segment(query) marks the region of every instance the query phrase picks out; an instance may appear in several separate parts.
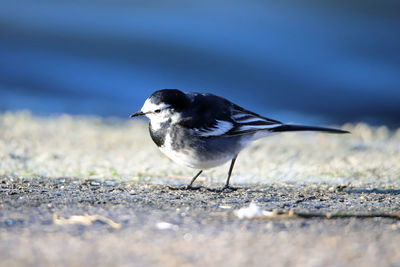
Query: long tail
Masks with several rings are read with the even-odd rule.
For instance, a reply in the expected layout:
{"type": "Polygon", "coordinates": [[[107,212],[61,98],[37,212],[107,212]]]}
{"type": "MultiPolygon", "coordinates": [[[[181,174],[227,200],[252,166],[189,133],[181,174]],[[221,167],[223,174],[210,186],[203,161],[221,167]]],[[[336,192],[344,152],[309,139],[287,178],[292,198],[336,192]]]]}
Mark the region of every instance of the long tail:
{"type": "Polygon", "coordinates": [[[272,132],[278,132],[297,131],[317,131],[331,133],[339,134],[350,133],[349,131],[342,130],[330,128],[321,127],[309,126],[297,125],[283,124],[285,125],[278,126],[269,130],[272,132]]]}

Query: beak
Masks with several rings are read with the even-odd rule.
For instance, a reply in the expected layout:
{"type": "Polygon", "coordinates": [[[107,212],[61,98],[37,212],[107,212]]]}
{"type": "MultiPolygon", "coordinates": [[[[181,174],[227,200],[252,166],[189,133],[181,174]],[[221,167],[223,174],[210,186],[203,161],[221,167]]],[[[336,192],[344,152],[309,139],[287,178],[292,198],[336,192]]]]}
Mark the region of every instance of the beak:
{"type": "Polygon", "coordinates": [[[133,117],[142,116],[146,114],[147,113],[145,113],[141,111],[135,113],[129,116],[132,118],[133,117]]]}

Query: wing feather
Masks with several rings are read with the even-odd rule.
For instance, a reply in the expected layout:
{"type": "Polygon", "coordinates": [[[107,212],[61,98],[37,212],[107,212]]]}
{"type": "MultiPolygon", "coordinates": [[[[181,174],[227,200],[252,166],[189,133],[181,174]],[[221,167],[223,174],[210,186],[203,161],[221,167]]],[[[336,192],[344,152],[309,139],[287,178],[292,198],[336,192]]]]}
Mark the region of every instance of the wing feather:
{"type": "Polygon", "coordinates": [[[215,125],[204,128],[195,128],[194,131],[198,134],[203,137],[220,136],[225,134],[231,130],[232,130],[233,126],[233,125],[231,122],[219,120],[216,120],[216,124],[215,125]]]}
{"type": "Polygon", "coordinates": [[[229,136],[238,135],[242,135],[256,132],[261,131],[267,131],[282,125],[280,121],[273,120],[263,116],[261,116],[253,112],[247,110],[236,105],[233,105],[232,113],[232,117],[235,126],[226,134],[229,136]]]}

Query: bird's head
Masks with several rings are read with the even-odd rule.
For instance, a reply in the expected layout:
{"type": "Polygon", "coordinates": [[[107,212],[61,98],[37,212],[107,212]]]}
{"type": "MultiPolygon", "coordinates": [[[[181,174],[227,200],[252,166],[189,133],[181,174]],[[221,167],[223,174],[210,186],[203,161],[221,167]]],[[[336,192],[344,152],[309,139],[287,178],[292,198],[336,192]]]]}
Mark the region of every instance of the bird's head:
{"type": "Polygon", "coordinates": [[[129,117],[135,117],[144,115],[148,117],[152,122],[155,121],[161,122],[166,120],[170,118],[180,112],[188,106],[189,100],[186,94],[176,89],[163,89],[155,92],[146,100],[140,111],[133,114],[129,117]]]}

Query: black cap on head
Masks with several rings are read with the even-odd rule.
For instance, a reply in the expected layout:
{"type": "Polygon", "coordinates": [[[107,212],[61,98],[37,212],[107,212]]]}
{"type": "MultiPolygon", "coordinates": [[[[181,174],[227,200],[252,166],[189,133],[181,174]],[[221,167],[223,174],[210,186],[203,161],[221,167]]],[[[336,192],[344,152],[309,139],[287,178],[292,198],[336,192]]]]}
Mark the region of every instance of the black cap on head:
{"type": "Polygon", "coordinates": [[[171,105],[172,108],[178,109],[185,108],[189,104],[189,100],[185,93],[184,93],[177,89],[163,89],[155,92],[150,96],[150,99],[152,103],[157,104],[163,103],[171,105]]]}

